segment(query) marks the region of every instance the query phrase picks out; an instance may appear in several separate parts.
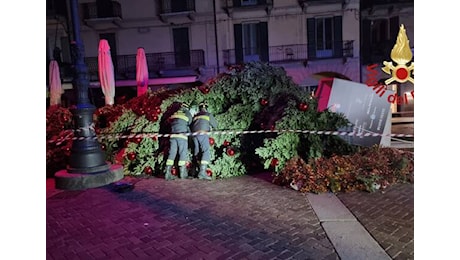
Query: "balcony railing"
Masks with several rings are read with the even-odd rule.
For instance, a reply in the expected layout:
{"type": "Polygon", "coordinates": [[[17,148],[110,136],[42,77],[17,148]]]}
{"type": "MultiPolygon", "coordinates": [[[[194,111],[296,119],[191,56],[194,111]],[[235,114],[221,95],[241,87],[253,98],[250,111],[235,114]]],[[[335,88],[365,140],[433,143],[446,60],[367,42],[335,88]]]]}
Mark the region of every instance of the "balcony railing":
{"type": "MultiPolygon", "coordinates": [[[[268,56],[270,63],[291,62],[297,61],[314,60],[327,59],[349,57],[353,57],[353,41],[343,41],[341,50],[315,51],[316,52],[309,55],[309,50],[314,50],[314,48],[308,48],[313,46],[309,46],[306,44],[292,45],[270,46],[268,56]]],[[[223,50],[223,56],[224,64],[228,65],[243,62],[236,60],[235,49],[223,50]]],[[[242,51],[244,60],[245,48],[242,51]]]]}
{"type": "Polygon", "coordinates": [[[195,1],[193,0],[161,0],[160,2],[161,6],[161,10],[160,13],[163,14],[167,14],[185,12],[194,12],[195,10],[195,1]]]}
{"type": "Polygon", "coordinates": [[[86,3],[81,4],[82,9],[83,17],[84,20],[93,19],[106,18],[115,17],[122,18],[121,4],[115,1],[111,1],[106,4],[102,4],[98,5],[96,2],[86,3]]]}
{"type": "MultiPolygon", "coordinates": [[[[196,69],[201,66],[205,66],[204,59],[204,50],[191,50],[190,52],[184,53],[164,52],[166,53],[146,53],[147,62],[150,78],[158,77],[161,72],[169,70],[196,69]]],[[[131,55],[120,55],[116,56],[116,61],[113,59],[116,80],[132,80],[136,78],[136,54],[131,55]]],[[[98,80],[98,57],[86,57],[85,62],[88,68],[89,75],[91,80],[98,80]]]]}

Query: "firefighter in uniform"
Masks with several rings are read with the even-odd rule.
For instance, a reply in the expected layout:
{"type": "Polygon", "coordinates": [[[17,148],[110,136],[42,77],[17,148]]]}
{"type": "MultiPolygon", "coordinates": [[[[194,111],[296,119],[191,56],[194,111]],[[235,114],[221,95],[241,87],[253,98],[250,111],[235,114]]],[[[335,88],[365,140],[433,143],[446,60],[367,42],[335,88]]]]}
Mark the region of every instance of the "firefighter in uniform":
{"type": "Polygon", "coordinates": [[[173,114],[170,118],[171,128],[170,145],[168,158],[166,162],[165,180],[173,180],[177,178],[173,175],[172,176],[171,170],[175,160],[176,156],[179,155],[179,159],[178,163],[179,169],[179,174],[181,179],[186,179],[188,175],[186,167],[186,163],[188,160],[188,136],[183,133],[190,133],[190,124],[192,121],[192,116],[188,108],[188,104],[182,103],[178,111],[173,114]]]}
{"type": "MultiPolygon", "coordinates": [[[[212,178],[206,174],[207,167],[210,161],[210,151],[209,134],[199,134],[193,136],[194,147],[193,154],[193,161],[196,167],[198,163],[199,167],[198,179],[212,180],[212,178]],[[201,158],[198,157],[201,152],[201,158]]],[[[199,104],[199,112],[194,116],[192,121],[191,128],[192,132],[207,133],[211,130],[217,128],[217,122],[212,114],[207,111],[207,104],[203,102],[199,104]]]]}

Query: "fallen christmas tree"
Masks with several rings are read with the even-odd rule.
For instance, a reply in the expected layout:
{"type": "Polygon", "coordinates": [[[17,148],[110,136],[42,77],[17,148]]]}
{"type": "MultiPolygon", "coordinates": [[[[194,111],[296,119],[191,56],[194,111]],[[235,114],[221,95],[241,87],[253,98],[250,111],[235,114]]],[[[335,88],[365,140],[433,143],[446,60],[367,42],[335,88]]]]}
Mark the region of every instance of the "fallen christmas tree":
{"type": "MultiPolygon", "coordinates": [[[[357,155],[358,148],[350,145],[337,136],[289,132],[284,130],[336,130],[348,124],[345,116],[327,111],[317,112],[317,100],[301,89],[288,77],[283,69],[262,63],[249,63],[242,66],[235,66],[197,88],[170,91],[166,90],[151,92],[130,100],[124,104],[99,108],[94,115],[95,128],[109,162],[123,164],[126,175],[149,175],[158,176],[163,174],[168,150],[168,138],[160,135],[169,133],[168,117],[178,109],[177,102],[184,102],[190,105],[192,115],[197,109],[197,105],[204,100],[208,103],[209,111],[213,113],[219,124],[219,132],[210,135],[211,157],[208,173],[216,179],[238,176],[263,169],[272,171],[274,175],[274,182],[307,192],[316,192],[346,190],[354,190],[350,188],[336,188],[341,175],[326,175],[326,180],[317,181],[322,188],[306,188],[304,179],[315,175],[315,171],[299,171],[295,174],[291,174],[289,169],[297,167],[308,169],[315,161],[346,156],[357,155]],[[133,137],[129,138],[117,138],[121,135],[133,137]],[[237,130],[244,134],[236,134],[237,130]]],[[[66,141],[58,145],[48,145],[47,149],[54,150],[65,149],[65,153],[47,152],[47,165],[55,159],[61,160],[57,165],[63,165],[63,155],[69,155],[68,148],[72,141],[66,141]]],[[[367,181],[364,177],[353,182],[352,186],[361,189],[375,186],[363,185],[367,181]]],[[[64,130],[69,136],[68,125],[63,124],[58,131],[61,137],[64,130]]],[[[409,170],[414,160],[409,156],[406,163],[409,170]]],[[[385,178],[375,178],[374,183],[385,183],[385,178]]],[[[67,122],[69,114],[65,114],[66,120],[60,120],[67,122]]],[[[52,116],[57,117],[53,112],[47,118],[52,116]]],[[[395,182],[386,181],[390,184],[395,182]]]]}

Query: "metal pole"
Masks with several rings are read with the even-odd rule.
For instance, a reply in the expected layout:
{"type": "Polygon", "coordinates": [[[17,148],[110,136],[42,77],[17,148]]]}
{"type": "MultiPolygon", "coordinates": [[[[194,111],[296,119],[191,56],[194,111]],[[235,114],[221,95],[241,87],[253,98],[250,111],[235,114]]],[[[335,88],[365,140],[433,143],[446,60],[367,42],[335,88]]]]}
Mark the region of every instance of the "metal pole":
{"type": "Polygon", "coordinates": [[[70,173],[96,173],[105,171],[110,169],[105,160],[105,155],[102,150],[100,145],[97,141],[93,122],[93,114],[96,108],[90,102],[88,98],[89,79],[87,67],[84,62],[84,47],[80,35],[80,21],[78,9],[78,0],[70,0],[71,13],[74,41],[71,46],[72,50],[72,60],[74,67],[74,77],[73,86],[77,96],[77,104],[76,108],[71,109],[73,115],[74,125],[74,136],[79,138],[73,141],[69,163],[67,170],[70,173]]]}
{"type": "Polygon", "coordinates": [[[213,4],[214,22],[215,40],[216,55],[217,67],[217,74],[221,73],[220,72],[219,52],[218,43],[217,26],[217,21],[216,4],[216,0],[213,0],[213,4]]]}

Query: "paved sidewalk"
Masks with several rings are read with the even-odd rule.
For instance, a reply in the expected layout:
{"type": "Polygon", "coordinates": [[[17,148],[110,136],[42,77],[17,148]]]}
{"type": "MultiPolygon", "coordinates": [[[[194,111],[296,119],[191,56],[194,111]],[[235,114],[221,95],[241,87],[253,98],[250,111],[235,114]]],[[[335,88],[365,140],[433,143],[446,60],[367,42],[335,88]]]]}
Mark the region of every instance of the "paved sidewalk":
{"type": "MultiPolygon", "coordinates": [[[[166,181],[160,178],[132,179],[136,183],[133,191],[124,193],[116,193],[109,186],[81,191],[57,191],[53,189],[53,179],[47,180],[47,259],[339,259],[337,252],[327,236],[305,194],[272,184],[269,173],[262,173],[209,182],[197,180],[186,180],[166,181]]],[[[404,184],[383,194],[357,193],[341,194],[337,196],[366,228],[389,255],[398,259],[413,259],[413,202],[410,210],[410,202],[413,197],[413,187],[404,184]],[[397,212],[407,212],[407,215],[399,215],[393,216],[386,211],[397,212]],[[404,221],[399,222],[393,217],[399,217],[404,221]],[[412,235],[412,240],[402,244],[406,240],[412,235]],[[377,211],[381,217],[375,216],[377,211]],[[373,210],[364,210],[369,207],[373,210]]]]}
{"type": "Polygon", "coordinates": [[[414,184],[396,184],[383,191],[372,193],[365,192],[339,193],[337,196],[342,202],[355,216],[387,253],[394,259],[414,259],[414,184]]]}

